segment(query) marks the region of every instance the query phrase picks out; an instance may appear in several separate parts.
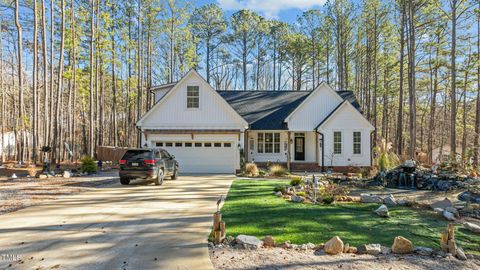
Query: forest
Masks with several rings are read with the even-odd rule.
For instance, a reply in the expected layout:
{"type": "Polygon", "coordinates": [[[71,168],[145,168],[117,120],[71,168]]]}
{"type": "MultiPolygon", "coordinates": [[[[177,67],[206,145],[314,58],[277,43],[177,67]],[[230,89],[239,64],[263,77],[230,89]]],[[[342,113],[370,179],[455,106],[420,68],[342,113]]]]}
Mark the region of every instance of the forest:
{"type": "Polygon", "coordinates": [[[153,97],[149,89],[154,86],[177,81],[191,69],[197,69],[216,90],[262,90],[266,91],[311,90],[324,81],[337,90],[353,90],[361,105],[363,112],[375,127],[373,142],[384,140],[392,144],[392,151],[405,158],[416,158],[419,152],[425,153],[431,163],[434,149],[459,154],[465,163],[478,166],[480,123],[480,0],[329,0],[320,8],[303,11],[292,24],[277,18],[267,18],[250,10],[241,10],[228,14],[216,3],[197,6],[188,0],[141,0],[123,1],[101,0],[2,0],[0,8],[0,37],[1,145],[5,146],[14,134],[14,148],[2,147],[1,159],[26,162],[41,161],[41,147],[51,146],[51,157],[55,162],[80,159],[84,155],[94,156],[96,146],[138,146],[139,134],[134,124],[153,104],[153,97]]]}

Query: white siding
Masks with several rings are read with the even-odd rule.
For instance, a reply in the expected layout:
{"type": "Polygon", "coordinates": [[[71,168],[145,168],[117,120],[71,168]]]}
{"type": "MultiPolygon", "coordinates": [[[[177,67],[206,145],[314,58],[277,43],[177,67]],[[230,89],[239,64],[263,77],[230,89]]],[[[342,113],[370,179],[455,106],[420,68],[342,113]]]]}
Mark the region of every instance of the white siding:
{"type": "Polygon", "coordinates": [[[325,136],[325,140],[324,145],[325,149],[324,153],[325,159],[325,166],[370,166],[370,134],[373,129],[369,123],[349,104],[345,104],[326,122],[322,126],[320,130],[325,136]],[[333,153],[333,133],[339,130],[342,134],[342,153],[337,155],[333,153]],[[361,154],[357,155],[353,153],[353,132],[356,131],[361,132],[361,154]]]}
{"type": "Polygon", "coordinates": [[[343,100],[343,99],[336,94],[329,86],[322,84],[304,101],[302,105],[295,110],[290,117],[286,119],[287,124],[290,131],[311,131],[315,129],[319,123],[333,111],[343,100]]]}
{"type": "Polygon", "coordinates": [[[220,96],[195,72],[191,72],[183,79],[158,103],[151,110],[138,124],[143,130],[148,129],[239,129],[243,130],[247,125],[244,121],[228,104],[224,99],[220,96]],[[199,109],[188,109],[186,104],[187,86],[199,86],[199,109]]]}

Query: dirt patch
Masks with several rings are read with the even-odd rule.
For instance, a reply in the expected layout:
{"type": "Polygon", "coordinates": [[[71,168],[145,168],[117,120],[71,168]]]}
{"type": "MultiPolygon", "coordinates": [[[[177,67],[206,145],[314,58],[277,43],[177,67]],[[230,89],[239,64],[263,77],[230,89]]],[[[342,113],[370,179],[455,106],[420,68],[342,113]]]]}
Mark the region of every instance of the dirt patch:
{"type": "Polygon", "coordinates": [[[61,196],[69,195],[94,189],[109,186],[118,182],[118,173],[115,171],[103,172],[96,175],[81,177],[64,178],[62,177],[53,177],[44,179],[27,177],[21,177],[14,179],[0,178],[0,215],[18,210],[30,206],[37,204],[43,201],[56,199],[61,196]]]}
{"type": "Polygon", "coordinates": [[[256,250],[251,250],[230,248],[209,248],[210,257],[215,269],[299,269],[373,269],[412,269],[435,269],[439,270],[462,269],[480,269],[480,261],[478,258],[461,261],[454,258],[435,258],[423,256],[407,255],[383,255],[379,256],[350,254],[341,254],[333,256],[327,255],[325,253],[311,250],[304,251],[292,250],[288,250],[280,248],[263,248],[256,250]]]}

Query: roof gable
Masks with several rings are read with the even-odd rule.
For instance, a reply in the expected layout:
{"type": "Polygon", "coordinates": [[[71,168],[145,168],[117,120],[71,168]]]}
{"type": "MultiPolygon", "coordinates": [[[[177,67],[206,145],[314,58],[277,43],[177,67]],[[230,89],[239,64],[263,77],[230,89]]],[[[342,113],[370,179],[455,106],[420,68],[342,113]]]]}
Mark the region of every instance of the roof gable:
{"type": "MultiPolygon", "coordinates": [[[[315,129],[316,131],[320,130],[324,127],[326,126],[337,117],[341,117],[339,116],[343,113],[349,115],[344,117],[345,119],[347,118],[352,119],[350,118],[356,117],[356,118],[361,121],[353,121],[358,124],[358,123],[363,124],[373,131],[375,129],[371,123],[364,117],[364,115],[359,112],[351,103],[346,100],[340,104],[324,119],[319,123],[315,129]]],[[[348,121],[341,121],[344,125],[348,121]]]]}
{"type": "Polygon", "coordinates": [[[167,92],[147,113],[137,122],[137,126],[144,128],[159,128],[164,129],[173,128],[186,129],[209,128],[215,129],[220,127],[229,128],[244,128],[248,127],[248,123],[202,78],[196,71],[192,69],[167,92]],[[193,85],[200,87],[200,109],[186,109],[186,86],[193,85]]]}

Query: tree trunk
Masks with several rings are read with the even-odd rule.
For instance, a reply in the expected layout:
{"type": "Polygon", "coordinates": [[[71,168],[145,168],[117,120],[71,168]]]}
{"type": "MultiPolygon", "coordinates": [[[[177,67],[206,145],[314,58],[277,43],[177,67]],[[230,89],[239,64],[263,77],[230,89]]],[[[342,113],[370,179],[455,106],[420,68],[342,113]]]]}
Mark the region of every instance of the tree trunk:
{"type": "MultiPolygon", "coordinates": [[[[23,67],[22,62],[23,50],[22,27],[19,20],[19,0],[15,0],[15,24],[17,29],[17,33],[18,37],[17,36],[18,56],[17,60],[18,62],[18,91],[19,103],[18,107],[19,109],[17,119],[17,127],[20,131],[20,134],[22,134],[24,125],[23,124],[24,109],[23,106],[23,98],[24,93],[23,92],[23,67]]],[[[21,151],[19,156],[19,160],[23,162],[23,147],[24,147],[22,139],[20,137],[21,145],[21,151]]]]}
{"type": "Polygon", "coordinates": [[[33,53],[33,70],[32,99],[32,109],[33,107],[32,116],[33,123],[32,128],[32,159],[33,163],[35,164],[37,160],[37,155],[38,129],[37,125],[38,113],[37,87],[38,87],[37,83],[38,77],[38,42],[37,38],[38,34],[38,29],[37,6],[37,2],[38,1],[34,0],[34,27],[33,40],[34,44],[33,53]]]}
{"type": "Polygon", "coordinates": [[[451,155],[455,156],[456,152],[456,120],[457,112],[456,89],[456,31],[457,17],[456,13],[457,5],[457,0],[452,0],[452,10],[451,25],[452,29],[451,36],[452,34],[451,45],[451,63],[450,67],[451,81],[451,85],[450,98],[451,102],[450,115],[450,147],[451,155]]]}
{"type": "Polygon", "coordinates": [[[90,33],[91,37],[90,38],[90,57],[89,61],[90,65],[90,76],[89,80],[90,84],[89,109],[89,121],[90,119],[89,128],[89,132],[88,153],[91,158],[94,154],[94,99],[93,101],[94,94],[93,90],[94,90],[94,50],[94,43],[95,33],[94,26],[95,4],[95,0],[91,0],[91,12],[90,33]]]}
{"type": "Polygon", "coordinates": [[[405,0],[402,0],[402,12],[401,19],[400,50],[400,54],[399,89],[399,101],[397,119],[396,141],[397,149],[397,154],[402,156],[403,152],[403,105],[404,91],[403,87],[404,75],[404,51],[405,39],[406,5],[405,0]]]}

